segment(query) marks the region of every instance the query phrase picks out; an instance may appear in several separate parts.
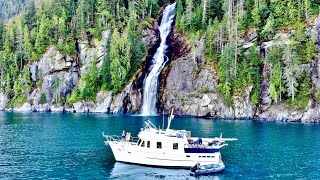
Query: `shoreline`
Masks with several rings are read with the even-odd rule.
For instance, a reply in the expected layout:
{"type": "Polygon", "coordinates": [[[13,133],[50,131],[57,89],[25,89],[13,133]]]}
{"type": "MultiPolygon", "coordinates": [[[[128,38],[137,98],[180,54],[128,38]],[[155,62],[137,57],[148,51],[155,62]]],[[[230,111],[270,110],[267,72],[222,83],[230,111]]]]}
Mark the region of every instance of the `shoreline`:
{"type": "MultiPolygon", "coordinates": [[[[254,121],[275,122],[291,123],[308,124],[320,124],[320,117],[319,119],[309,120],[302,121],[301,119],[295,119],[285,118],[278,120],[280,119],[273,118],[269,118],[249,117],[242,117],[238,118],[232,117],[210,116],[199,116],[183,114],[175,114],[176,117],[185,118],[192,118],[211,119],[215,120],[217,119],[228,120],[232,120],[237,121],[235,120],[246,121],[254,121]]],[[[0,110],[0,112],[13,113],[47,113],[76,114],[97,114],[116,115],[120,115],[139,116],[143,116],[143,115],[136,113],[123,113],[119,112],[115,113],[101,112],[76,112],[75,110],[71,111],[66,110],[60,111],[51,111],[53,110],[45,111],[39,111],[19,110],[0,110]]],[[[163,114],[158,114],[156,115],[151,115],[153,116],[157,116],[161,117],[162,115],[163,114]]],[[[164,113],[165,117],[169,115],[164,113]]],[[[147,117],[152,117],[150,116],[144,116],[147,117]]]]}

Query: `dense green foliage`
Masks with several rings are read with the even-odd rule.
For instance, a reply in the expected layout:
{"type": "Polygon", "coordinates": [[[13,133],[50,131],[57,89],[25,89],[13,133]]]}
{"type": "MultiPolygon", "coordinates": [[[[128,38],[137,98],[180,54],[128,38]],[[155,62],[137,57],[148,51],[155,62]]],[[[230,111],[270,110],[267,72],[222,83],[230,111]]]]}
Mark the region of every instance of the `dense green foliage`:
{"type": "Polygon", "coordinates": [[[24,11],[26,4],[30,1],[28,0],[0,0],[0,21],[5,21],[14,16],[24,11]]]}
{"type": "Polygon", "coordinates": [[[45,93],[41,93],[40,99],[39,100],[39,104],[43,104],[47,103],[47,101],[45,93]]]}
{"type": "MultiPolygon", "coordinates": [[[[148,27],[153,18],[157,16],[160,7],[164,5],[167,1],[144,0],[144,2],[137,1],[115,0],[60,0],[34,1],[30,0],[28,3],[24,1],[13,6],[11,2],[0,3],[1,6],[11,6],[3,10],[17,8],[13,13],[24,12],[23,14],[16,16],[5,23],[0,21],[0,53],[1,81],[0,88],[11,99],[18,99],[18,97],[24,97],[31,91],[30,72],[26,65],[33,61],[38,61],[49,45],[54,45],[61,52],[75,58],[77,54],[76,42],[87,41],[90,43],[100,39],[103,31],[108,30],[113,32],[106,45],[106,55],[104,56],[101,69],[96,69],[97,59],[93,62],[88,73],[83,74],[81,78],[79,87],[69,96],[71,102],[82,99],[87,100],[93,100],[97,91],[102,89],[107,91],[111,90],[115,93],[120,92],[127,82],[140,66],[142,58],[145,54],[146,50],[142,41],[142,31],[145,25],[148,27]],[[20,79],[25,78],[22,83],[16,81],[20,79]],[[27,85],[22,93],[20,88],[27,85]],[[26,5],[21,9],[20,4],[26,5]]],[[[3,11],[3,21],[14,15],[3,11]]],[[[59,101],[57,97],[54,101],[59,101]]],[[[39,82],[37,86],[42,85],[39,82]]]]}
{"type": "MultiPolygon", "coordinates": [[[[320,0],[176,0],[177,5],[176,14],[176,28],[179,33],[183,34],[187,41],[193,48],[191,53],[196,54],[195,50],[201,37],[205,37],[205,56],[209,65],[218,71],[219,78],[218,91],[225,99],[228,104],[232,105],[234,96],[244,96],[249,92],[253,103],[258,104],[261,89],[262,71],[264,65],[270,67],[269,78],[269,91],[274,103],[286,102],[293,108],[304,108],[310,99],[314,96],[320,97],[319,93],[314,87],[310,74],[304,67],[315,61],[316,43],[309,35],[307,27],[319,11],[320,0]],[[265,57],[259,53],[259,47],[262,42],[271,41],[276,39],[275,35],[281,32],[289,34],[292,30],[296,30],[288,39],[289,43],[275,45],[268,49],[265,57]],[[244,48],[243,42],[255,33],[257,38],[244,48]]],[[[32,84],[30,76],[30,71],[27,64],[39,60],[49,45],[55,45],[60,52],[69,55],[75,59],[78,54],[76,45],[83,41],[89,42],[89,46],[100,39],[103,31],[110,30],[110,37],[105,45],[106,53],[102,59],[95,58],[86,72],[81,75],[80,83],[75,88],[66,100],[68,104],[81,100],[94,100],[97,92],[101,90],[119,93],[138,69],[146,52],[146,48],[142,42],[142,32],[145,27],[150,27],[160,10],[168,1],[144,0],[70,0],[16,1],[0,1],[0,8],[5,7],[1,13],[0,18],[7,21],[0,22],[0,69],[1,81],[0,88],[15,104],[25,103],[27,94],[31,92],[33,88],[39,87],[42,83],[32,84]],[[101,68],[96,67],[101,59],[101,68]]],[[[59,102],[59,98],[55,96],[55,101],[59,102]]]]}
{"type": "Polygon", "coordinates": [[[303,70],[304,64],[315,62],[316,44],[308,34],[306,28],[306,23],[313,19],[319,12],[320,0],[240,0],[236,1],[230,0],[177,0],[177,18],[176,27],[180,33],[184,34],[188,37],[190,42],[194,41],[194,33],[199,37],[206,36],[206,58],[214,62],[218,71],[219,79],[218,90],[230,106],[233,102],[232,96],[245,96],[247,91],[251,89],[250,97],[253,103],[259,103],[259,96],[261,88],[262,70],[264,65],[270,66],[269,89],[270,94],[275,104],[286,100],[292,108],[304,108],[307,104],[312,95],[313,90],[307,87],[314,87],[308,73],[310,71],[303,70]],[[266,57],[261,56],[257,46],[263,42],[274,40],[276,33],[280,31],[285,32],[289,32],[295,30],[294,35],[290,37],[290,44],[282,44],[266,49],[267,52],[266,57]],[[257,36],[256,44],[252,44],[243,50],[241,42],[256,32],[257,36]]]}

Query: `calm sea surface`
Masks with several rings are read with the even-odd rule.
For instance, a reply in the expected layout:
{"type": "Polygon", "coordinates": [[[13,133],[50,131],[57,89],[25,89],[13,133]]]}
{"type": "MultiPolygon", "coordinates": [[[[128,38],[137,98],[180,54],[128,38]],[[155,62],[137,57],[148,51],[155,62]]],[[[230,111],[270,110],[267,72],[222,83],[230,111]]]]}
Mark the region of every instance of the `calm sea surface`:
{"type": "MultiPolygon", "coordinates": [[[[189,170],[154,168],[120,163],[116,163],[110,148],[104,145],[104,140],[101,134],[104,130],[105,134],[120,134],[123,130],[130,131],[135,137],[143,125],[146,117],[123,115],[89,114],[47,113],[14,113],[0,112],[0,179],[46,179],[50,178],[65,179],[195,179],[189,175],[189,170]]],[[[218,120],[194,118],[175,118],[170,126],[174,129],[184,129],[191,130],[193,136],[204,137],[214,137],[223,132],[224,137],[234,137],[240,140],[231,143],[222,150],[222,156],[226,167],[224,171],[210,176],[202,176],[198,179],[295,179],[299,178],[312,179],[320,179],[320,125],[250,121],[240,120],[218,120]]],[[[162,125],[162,117],[149,117],[156,126],[162,125]]]]}

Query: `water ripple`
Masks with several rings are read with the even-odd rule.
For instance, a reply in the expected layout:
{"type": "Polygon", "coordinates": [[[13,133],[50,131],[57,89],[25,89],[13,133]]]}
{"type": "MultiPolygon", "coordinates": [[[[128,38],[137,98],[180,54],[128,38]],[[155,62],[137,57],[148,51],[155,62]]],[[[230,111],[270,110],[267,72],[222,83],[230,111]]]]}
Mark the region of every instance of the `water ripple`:
{"type": "MultiPolygon", "coordinates": [[[[190,176],[188,170],[154,168],[120,163],[116,163],[110,148],[104,145],[101,134],[102,130],[107,134],[118,134],[124,130],[129,131],[136,136],[146,117],[137,116],[94,114],[25,113],[10,113],[0,112],[0,179],[86,179],[90,178],[103,179],[196,179],[190,176]]],[[[225,137],[237,137],[238,141],[229,143],[228,147],[222,150],[223,158],[226,168],[223,172],[207,176],[202,176],[197,179],[320,179],[320,166],[320,145],[320,126],[289,123],[282,123],[247,121],[218,120],[191,118],[176,118],[172,123],[172,128],[192,130],[192,134],[197,137],[206,136],[213,137],[223,132],[225,137]]],[[[157,127],[162,125],[162,117],[149,117],[157,127]]]]}

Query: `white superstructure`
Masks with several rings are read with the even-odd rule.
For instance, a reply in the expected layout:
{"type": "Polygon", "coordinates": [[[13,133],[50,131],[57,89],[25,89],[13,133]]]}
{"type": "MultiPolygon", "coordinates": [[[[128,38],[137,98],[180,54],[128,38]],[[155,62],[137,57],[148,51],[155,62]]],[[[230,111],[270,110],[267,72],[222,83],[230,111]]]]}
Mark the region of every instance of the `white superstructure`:
{"type": "Polygon", "coordinates": [[[131,138],[127,140],[117,136],[102,135],[106,138],[105,144],[110,146],[115,157],[116,161],[145,165],[156,166],[182,168],[189,168],[193,166],[197,163],[204,165],[222,163],[220,149],[225,146],[226,146],[225,141],[232,141],[238,139],[230,138],[228,139],[220,137],[216,138],[199,138],[191,137],[191,132],[184,130],[174,130],[170,129],[170,123],[173,117],[172,114],[169,118],[168,129],[158,129],[148,120],[145,121],[146,127],[141,129],[137,139],[131,138]]]}

